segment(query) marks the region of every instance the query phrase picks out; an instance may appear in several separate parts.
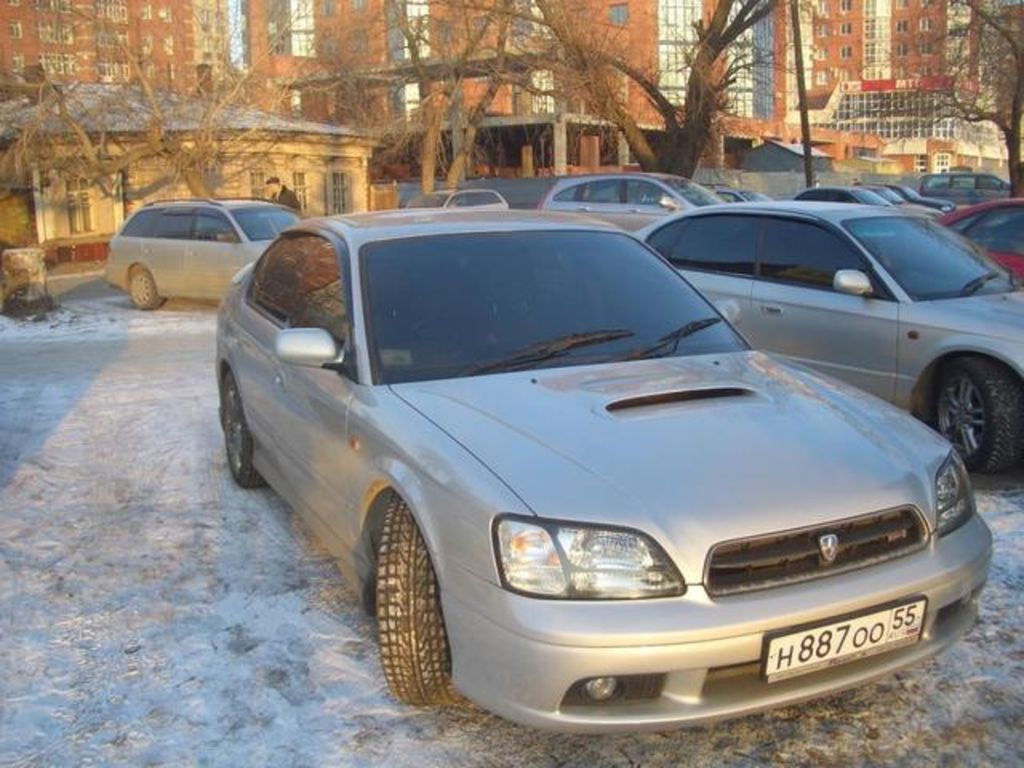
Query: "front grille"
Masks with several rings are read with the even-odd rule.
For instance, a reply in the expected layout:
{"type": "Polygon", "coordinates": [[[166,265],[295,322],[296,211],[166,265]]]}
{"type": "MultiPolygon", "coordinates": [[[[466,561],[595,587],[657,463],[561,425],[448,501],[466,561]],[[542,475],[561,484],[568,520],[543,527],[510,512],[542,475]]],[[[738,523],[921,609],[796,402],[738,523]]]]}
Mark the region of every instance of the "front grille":
{"type": "Polygon", "coordinates": [[[707,592],[714,597],[768,588],[778,585],[813,579],[836,574],[905,555],[922,547],[926,540],[926,529],[919,513],[913,508],[900,508],[810,528],[727,542],[714,546],[709,558],[705,581],[707,592]],[[834,534],[839,542],[833,560],[827,561],[821,544],[822,536],[834,534]]]}

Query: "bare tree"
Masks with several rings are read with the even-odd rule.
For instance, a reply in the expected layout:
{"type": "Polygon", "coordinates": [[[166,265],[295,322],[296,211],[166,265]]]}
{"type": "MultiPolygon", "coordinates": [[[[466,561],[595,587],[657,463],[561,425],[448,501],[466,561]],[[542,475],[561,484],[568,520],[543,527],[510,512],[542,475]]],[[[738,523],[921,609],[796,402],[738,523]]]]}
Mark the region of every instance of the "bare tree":
{"type": "Polygon", "coordinates": [[[946,115],[972,122],[989,122],[995,125],[1002,135],[1007,149],[1010,182],[1013,196],[1024,196],[1024,164],[1020,148],[1024,137],[1024,5],[994,0],[952,0],[951,9],[959,8],[969,13],[969,22],[949,37],[947,43],[947,67],[955,80],[943,110],[946,115]]]}
{"type": "Polygon", "coordinates": [[[774,11],[779,0],[718,0],[710,12],[693,23],[693,44],[685,55],[686,83],[682,102],[665,90],[656,62],[633,62],[617,41],[616,33],[601,25],[579,24],[581,6],[577,0],[535,0],[544,22],[559,45],[563,77],[576,77],[588,106],[621,130],[642,168],[649,171],[666,171],[688,176],[693,174],[713,135],[716,120],[729,106],[728,92],[742,70],[750,65],[749,59],[739,48],[738,43],[761,20],[774,11]],[[635,85],[663,124],[665,141],[658,147],[653,146],[624,92],[623,79],[635,85]]]}

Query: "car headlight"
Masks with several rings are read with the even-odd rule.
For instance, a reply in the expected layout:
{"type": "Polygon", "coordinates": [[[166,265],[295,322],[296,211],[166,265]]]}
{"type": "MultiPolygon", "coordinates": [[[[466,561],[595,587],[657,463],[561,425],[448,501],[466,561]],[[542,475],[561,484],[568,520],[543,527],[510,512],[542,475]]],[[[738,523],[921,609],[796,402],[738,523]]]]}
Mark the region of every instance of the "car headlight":
{"type": "Polygon", "coordinates": [[[967,472],[959,455],[953,452],[942,466],[936,476],[935,489],[937,512],[937,533],[941,536],[949,533],[963,525],[974,512],[974,503],[973,492],[967,472]]]}
{"type": "Polygon", "coordinates": [[[630,599],[675,596],[685,593],[685,585],[677,569],[658,545],[646,535],[635,531],[512,517],[498,519],[495,529],[495,546],[503,584],[511,590],[535,596],[568,599],[630,599]]]}

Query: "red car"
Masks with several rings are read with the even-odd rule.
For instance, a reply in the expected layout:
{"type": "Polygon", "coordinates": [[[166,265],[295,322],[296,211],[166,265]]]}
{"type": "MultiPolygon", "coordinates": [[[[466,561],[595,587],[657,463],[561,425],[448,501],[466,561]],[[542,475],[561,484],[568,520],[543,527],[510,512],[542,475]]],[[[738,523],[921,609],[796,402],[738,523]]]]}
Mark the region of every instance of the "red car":
{"type": "Polygon", "coordinates": [[[953,229],[985,249],[989,255],[1020,277],[1024,277],[1024,197],[990,201],[954,211],[941,217],[938,221],[953,229]]]}

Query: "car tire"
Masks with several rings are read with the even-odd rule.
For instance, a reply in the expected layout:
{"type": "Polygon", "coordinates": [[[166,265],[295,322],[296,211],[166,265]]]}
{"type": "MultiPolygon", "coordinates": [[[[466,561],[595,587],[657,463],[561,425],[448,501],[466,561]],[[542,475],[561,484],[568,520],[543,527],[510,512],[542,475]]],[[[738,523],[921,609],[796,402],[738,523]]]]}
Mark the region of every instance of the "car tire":
{"type": "Polygon", "coordinates": [[[456,703],[460,700],[452,685],[450,651],[441,607],[440,590],[425,541],[406,504],[394,495],[385,513],[377,554],[376,598],[381,664],[391,695],[409,705],[431,705],[456,703]]]}
{"type": "Polygon", "coordinates": [[[936,399],[936,417],[938,430],[954,444],[969,469],[984,472],[996,472],[1010,467],[1020,462],[1024,448],[1024,389],[1018,377],[995,361],[976,357],[968,357],[955,360],[943,368],[939,381],[936,399]]]}
{"type": "Polygon", "coordinates": [[[223,377],[221,389],[221,419],[225,440],[225,447],[229,469],[236,484],[243,488],[250,489],[265,485],[265,481],[253,465],[253,439],[246,422],[240,394],[233,374],[229,371],[223,377]]]}
{"type": "Polygon", "coordinates": [[[149,270],[142,266],[136,265],[129,271],[129,294],[134,305],[141,310],[153,310],[157,308],[164,302],[158,292],[156,282],[149,270]]]}

